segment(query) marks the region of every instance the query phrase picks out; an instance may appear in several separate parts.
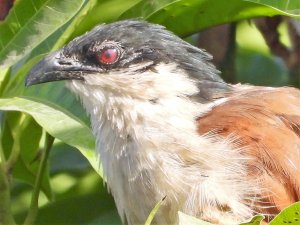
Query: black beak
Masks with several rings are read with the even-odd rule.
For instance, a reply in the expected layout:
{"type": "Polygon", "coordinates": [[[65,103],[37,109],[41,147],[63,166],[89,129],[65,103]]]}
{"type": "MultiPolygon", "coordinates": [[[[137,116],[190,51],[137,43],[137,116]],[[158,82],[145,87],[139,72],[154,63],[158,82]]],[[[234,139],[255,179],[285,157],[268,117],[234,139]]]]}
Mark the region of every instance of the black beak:
{"type": "Polygon", "coordinates": [[[83,80],[82,72],[79,71],[82,69],[80,63],[71,58],[66,58],[61,54],[61,50],[59,50],[50,54],[43,59],[36,65],[32,69],[27,77],[25,81],[25,85],[27,86],[54,81],[65,80],[83,80]]]}

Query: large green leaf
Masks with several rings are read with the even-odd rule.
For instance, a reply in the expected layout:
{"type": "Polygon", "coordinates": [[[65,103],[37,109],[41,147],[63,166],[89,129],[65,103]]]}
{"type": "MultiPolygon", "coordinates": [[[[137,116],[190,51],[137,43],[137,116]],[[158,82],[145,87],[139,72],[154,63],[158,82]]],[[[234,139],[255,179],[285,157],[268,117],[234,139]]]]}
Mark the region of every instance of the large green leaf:
{"type": "Polygon", "coordinates": [[[50,134],[54,137],[70,145],[75,147],[80,150],[82,154],[86,157],[94,168],[100,173],[99,167],[99,163],[95,154],[95,150],[94,139],[90,129],[86,125],[81,122],[75,117],[67,112],[59,106],[49,102],[39,100],[32,98],[23,98],[13,97],[15,98],[0,99],[0,109],[8,111],[21,111],[30,114],[37,122],[41,126],[50,134]]]}
{"type": "Polygon", "coordinates": [[[78,11],[82,6],[85,1],[83,0],[72,1],[50,0],[41,0],[37,1],[31,0],[19,0],[15,4],[6,20],[0,26],[0,64],[11,65],[23,56],[30,52],[35,47],[43,41],[61,26],[69,21],[78,11]]]}
{"type": "MultiPolygon", "coordinates": [[[[146,16],[142,14],[141,10],[142,6],[139,6],[137,13],[141,14],[149,21],[165,25],[169,29],[183,37],[203,29],[221,24],[228,23],[244,19],[262,16],[289,15],[289,14],[281,10],[271,7],[253,2],[237,0],[228,0],[226,3],[214,0],[181,0],[179,1],[175,1],[158,10],[153,13],[149,12],[146,16]]],[[[297,9],[298,4],[290,5],[290,9],[297,9]]],[[[145,0],[144,5],[147,4],[145,0]]]]}
{"type": "Polygon", "coordinates": [[[280,10],[287,13],[291,15],[300,15],[300,1],[296,0],[284,1],[264,0],[245,0],[248,1],[253,2],[268,6],[273,7],[276,9],[280,10]]]}
{"type": "Polygon", "coordinates": [[[69,90],[65,87],[64,82],[58,82],[48,83],[40,85],[37,85],[26,88],[24,84],[24,81],[32,66],[38,62],[41,58],[41,56],[37,56],[30,60],[25,64],[22,67],[10,80],[6,86],[3,92],[3,97],[7,98],[19,96],[30,96],[35,97],[39,99],[49,101],[54,103],[62,107],[73,114],[80,118],[80,120],[89,125],[89,119],[80,103],[73,94],[70,94],[69,90]]]}
{"type": "Polygon", "coordinates": [[[78,26],[84,19],[84,18],[88,17],[88,16],[95,6],[99,1],[95,0],[89,0],[85,5],[76,15],[70,24],[68,24],[68,25],[55,44],[52,49],[56,50],[64,45],[73,33],[75,33],[78,28],[78,26]]]}

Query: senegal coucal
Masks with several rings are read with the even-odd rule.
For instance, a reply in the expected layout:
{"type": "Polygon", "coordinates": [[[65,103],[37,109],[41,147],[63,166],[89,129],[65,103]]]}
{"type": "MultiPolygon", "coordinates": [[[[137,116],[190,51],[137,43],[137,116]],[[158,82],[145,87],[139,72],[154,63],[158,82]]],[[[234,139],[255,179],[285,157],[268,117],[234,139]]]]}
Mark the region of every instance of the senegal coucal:
{"type": "Polygon", "coordinates": [[[81,100],[91,119],[91,124],[96,140],[96,152],[100,154],[105,179],[114,197],[121,219],[131,225],[143,224],[157,202],[166,197],[152,224],[178,224],[178,210],[214,224],[231,225],[240,223],[259,213],[266,215],[267,222],[283,208],[300,199],[300,90],[286,87],[278,88],[226,84],[220,77],[214,66],[209,61],[212,57],[204,51],[189,44],[168,31],[164,27],[141,21],[127,20],[105,25],[98,26],[88,33],[75,39],[63,48],[48,55],[32,69],[26,80],[26,85],[30,85],[59,80],[66,80],[67,85],[81,100]]]}

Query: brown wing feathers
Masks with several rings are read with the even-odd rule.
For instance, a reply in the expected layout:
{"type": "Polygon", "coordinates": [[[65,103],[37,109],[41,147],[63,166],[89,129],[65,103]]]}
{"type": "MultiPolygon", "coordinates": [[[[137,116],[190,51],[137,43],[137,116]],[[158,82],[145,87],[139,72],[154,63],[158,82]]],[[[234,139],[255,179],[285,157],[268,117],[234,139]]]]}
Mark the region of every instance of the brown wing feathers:
{"type": "Polygon", "coordinates": [[[252,156],[255,159],[249,163],[249,167],[248,176],[257,176],[261,181],[262,189],[268,190],[268,193],[261,193],[266,196],[264,200],[259,198],[258,202],[253,205],[260,206],[254,210],[269,214],[276,214],[282,209],[292,203],[300,200],[300,92],[292,88],[276,88],[250,87],[244,88],[241,86],[237,85],[227,101],[214,107],[211,112],[198,119],[198,127],[199,133],[204,134],[214,130],[220,135],[226,137],[230,135],[236,135],[238,144],[242,147],[246,147],[244,154],[252,156]]]}

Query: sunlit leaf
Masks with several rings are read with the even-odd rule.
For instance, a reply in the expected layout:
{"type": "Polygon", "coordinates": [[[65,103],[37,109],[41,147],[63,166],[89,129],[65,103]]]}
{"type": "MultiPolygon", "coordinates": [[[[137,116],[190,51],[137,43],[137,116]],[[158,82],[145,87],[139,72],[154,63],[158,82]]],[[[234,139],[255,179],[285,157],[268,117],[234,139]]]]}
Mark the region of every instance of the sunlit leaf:
{"type": "Polygon", "coordinates": [[[245,0],[248,1],[258,3],[264,5],[269,6],[292,15],[300,15],[300,1],[296,0],[284,1],[264,0],[245,0]]]}
{"type": "Polygon", "coordinates": [[[73,33],[77,30],[78,26],[84,18],[88,17],[88,16],[92,10],[99,1],[95,0],[89,0],[86,4],[76,15],[72,21],[67,27],[61,35],[60,37],[53,47],[52,50],[56,50],[64,45],[73,33]]]}
{"type": "MultiPolygon", "coordinates": [[[[89,15],[94,15],[92,16],[87,16],[83,17],[80,21],[80,23],[76,24],[74,32],[70,35],[70,40],[75,37],[79,35],[81,35],[87,31],[90,30],[97,25],[110,22],[116,21],[122,14],[128,10],[130,10],[134,5],[143,0],[100,0],[96,2],[96,3],[88,12],[89,15]]],[[[138,14],[134,16],[135,18],[139,16],[138,14]]]]}
{"type": "Polygon", "coordinates": [[[86,157],[94,168],[99,172],[99,164],[96,158],[94,147],[94,139],[90,129],[73,116],[68,113],[60,107],[49,102],[37,100],[32,98],[30,99],[22,98],[14,97],[16,98],[0,99],[0,109],[8,111],[20,111],[25,112],[31,115],[37,122],[41,126],[50,134],[54,137],[80,150],[82,154],[86,157]]]}
{"type": "Polygon", "coordinates": [[[61,26],[66,23],[76,14],[83,4],[85,0],[72,1],[50,0],[42,0],[38,1],[30,0],[18,0],[12,9],[9,15],[6,19],[0,26],[0,64],[11,65],[23,56],[30,52],[35,47],[38,45],[61,26]]]}
{"type": "Polygon", "coordinates": [[[293,204],[281,211],[281,213],[276,216],[269,224],[270,225],[275,225],[294,224],[300,224],[300,202],[298,202],[293,204]]]}
{"type": "Polygon", "coordinates": [[[63,82],[58,82],[48,83],[40,85],[31,86],[26,88],[24,83],[25,78],[29,72],[32,66],[36,64],[41,58],[41,56],[37,56],[30,60],[25,64],[22,67],[8,83],[5,88],[3,92],[3,96],[4,98],[20,96],[32,96],[42,100],[50,101],[62,107],[76,116],[80,118],[80,120],[88,124],[89,120],[83,108],[80,103],[73,94],[70,94],[69,90],[67,90],[63,82]]]}
{"type": "Polygon", "coordinates": [[[178,0],[162,0],[158,1],[141,1],[122,14],[119,19],[135,18],[139,17],[146,18],[148,17],[159,10],[163,9],[163,8],[172,3],[176,2],[178,0]]]}
{"type": "Polygon", "coordinates": [[[3,90],[7,84],[9,79],[10,73],[11,72],[10,67],[5,68],[0,66],[0,95],[2,94],[3,90]]]}
{"type": "MultiPolygon", "coordinates": [[[[175,1],[152,14],[151,14],[145,18],[152,22],[162,24],[166,26],[170,30],[181,36],[186,36],[206,28],[222,24],[255,17],[264,16],[287,15],[287,13],[276,8],[263,5],[247,1],[235,0],[229,0],[222,4],[218,1],[204,0],[182,0],[180,1],[175,1]]],[[[294,6],[296,10],[297,5],[294,6]]]]}

